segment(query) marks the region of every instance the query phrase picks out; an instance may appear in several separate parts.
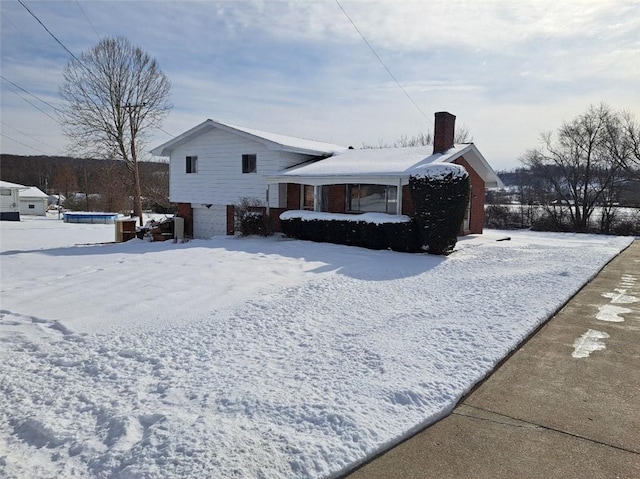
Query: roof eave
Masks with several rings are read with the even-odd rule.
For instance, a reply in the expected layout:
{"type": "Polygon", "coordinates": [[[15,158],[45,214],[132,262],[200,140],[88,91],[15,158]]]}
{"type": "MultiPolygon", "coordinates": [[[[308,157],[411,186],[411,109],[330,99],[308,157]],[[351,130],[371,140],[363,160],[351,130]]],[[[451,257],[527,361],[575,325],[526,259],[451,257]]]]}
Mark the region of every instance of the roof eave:
{"type": "Polygon", "coordinates": [[[474,155],[479,163],[480,168],[474,168],[478,174],[483,179],[486,188],[499,188],[502,183],[498,176],[474,143],[469,143],[466,147],[457,152],[445,161],[451,162],[470,153],[474,155]]]}
{"type": "Polygon", "coordinates": [[[212,120],[208,119],[174,138],[150,150],[151,154],[158,156],[170,156],[171,151],[177,146],[186,141],[201,134],[202,130],[207,130],[215,126],[212,120]]]}
{"type": "Polygon", "coordinates": [[[306,154],[314,156],[329,156],[335,153],[335,150],[323,149],[305,148],[282,144],[242,130],[232,126],[209,119],[169,141],[151,150],[151,153],[156,156],[169,156],[172,150],[181,144],[200,134],[205,130],[217,128],[223,131],[231,133],[246,139],[256,141],[263,144],[268,149],[274,151],[283,151],[301,154],[306,154]]]}
{"type": "Polygon", "coordinates": [[[356,183],[363,184],[380,184],[397,185],[400,180],[402,185],[408,184],[409,174],[352,174],[330,175],[270,175],[265,177],[266,182],[270,184],[282,183],[305,184],[319,186],[323,185],[342,184],[352,184],[356,183]]]}

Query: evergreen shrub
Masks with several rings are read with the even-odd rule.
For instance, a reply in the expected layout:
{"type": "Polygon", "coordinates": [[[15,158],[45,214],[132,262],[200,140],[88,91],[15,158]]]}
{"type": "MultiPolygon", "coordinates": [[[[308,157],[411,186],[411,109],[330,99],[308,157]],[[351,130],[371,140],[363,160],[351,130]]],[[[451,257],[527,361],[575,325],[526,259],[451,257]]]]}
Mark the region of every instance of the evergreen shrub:
{"type": "Polygon", "coordinates": [[[364,219],[360,221],[351,219],[327,219],[301,218],[294,215],[287,215],[283,220],[282,216],[280,220],[282,232],[288,236],[307,240],[365,247],[371,249],[389,249],[406,252],[419,250],[419,241],[413,221],[395,222],[374,222],[364,219]]]}
{"type": "Polygon", "coordinates": [[[410,176],[409,185],[415,212],[415,219],[421,244],[430,254],[447,255],[453,251],[463,222],[469,199],[470,182],[468,173],[461,166],[452,164],[443,164],[439,165],[430,165],[420,174],[410,176]]]}
{"type": "Polygon", "coordinates": [[[241,236],[258,235],[263,236],[267,236],[271,234],[269,222],[265,209],[260,200],[253,198],[242,197],[238,203],[234,205],[234,211],[235,229],[239,232],[241,236]]]}

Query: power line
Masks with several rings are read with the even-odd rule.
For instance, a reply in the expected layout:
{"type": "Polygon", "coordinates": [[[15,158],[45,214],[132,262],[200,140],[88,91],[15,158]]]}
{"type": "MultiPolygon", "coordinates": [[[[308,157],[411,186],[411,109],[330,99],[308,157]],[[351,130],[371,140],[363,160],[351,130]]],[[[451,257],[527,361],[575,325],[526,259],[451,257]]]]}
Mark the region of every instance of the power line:
{"type": "Polygon", "coordinates": [[[335,0],[337,4],[359,35],[388,73],[397,85],[416,108],[428,122],[432,123],[432,121],[424,112],[408,93],[403,87],[371,45],[342,6],[339,1],[340,0],[335,0]]]}
{"type": "Polygon", "coordinates": [[[20,130],[0,120],[0,124],[4,125],[4,126],[16,131],[17,132],[48,147],[55,149],[57,149],[57,148],[32,136],[31,135],[20,130]]]}
{"type": "Polygon", "coordinates": [[[0,137],[1,136],[21,145],[39,152],[45,154],[43,155],[48,155],[50,154],[39,149],[26,144],[12,138],[2,133],[0,133],[0,137]]]}
{"type": "Polygon", "coordinates": [[[166,131],[162,128],[159,126],[155,124],[150,122],[150,125],[154,127],[164,133],[170,136],[170,137],[174,137],[177,135],[174,135],[166,131]]]}
{"type": "Polygon", "coordinates": [[[91,28],[96,35],[99,40],[100,38],[100,36],[94,27],[92,23],[89,19],[84,10],[80,4],[78,0],[76,0],[76,3],[78,7],[89,24],[91,28]]]}
{"type": "MultiPolygon", "coordinates": [[[[17,0],[27,11],[45,30],[73,59],[77,61],[79,65],[83,67],[89,74],[95,78],[95,76],[88,67],[86,67],[82,61],[67,48],[25,4],[22,0],[17,0]]],[[[75,0],[95,33],[99,36],[77,0],[75,0]]],[[[45,112],[24,98],[22,98],[36,108],[38,109],[57,122],[59,120],[56,120],[45,112]]],[[[151,124],[166,134],[173,137],[176,136],[167,132],[158,126],[151,124]]],[[[33,96],[44,103],[44,101],[39,99],[25,90],[11,82],[8,82],[20,89],[33,96]]],[[[59,113],[58,109],[49,104],[55,110],[59,113]]]]}
{"type": "Polygon", "coordinates": [[[22,0],[17,0],[27,11],[45,30],[70,56],[81,64],[83,63],[62,43],[46,26],[25,4],[22,0]]]}
{"type": "Polygon", "coordinates": [[[59,124],[59,120],[55,118],[45,111],[18,93],[16,91],[12,90],[13,93],[32,106],[47,116],[55,122],[59,124]]]}
{"type": "Polygon", "coordinates": [[[42,99],[31,93],[22,87],[4,77],[4,76],[0,75],[0,79],[1,79],[12,85],[27,94],[50,107],[55,111],[58,113],[60,113],[59,109],[48,102],[42,99]]]}

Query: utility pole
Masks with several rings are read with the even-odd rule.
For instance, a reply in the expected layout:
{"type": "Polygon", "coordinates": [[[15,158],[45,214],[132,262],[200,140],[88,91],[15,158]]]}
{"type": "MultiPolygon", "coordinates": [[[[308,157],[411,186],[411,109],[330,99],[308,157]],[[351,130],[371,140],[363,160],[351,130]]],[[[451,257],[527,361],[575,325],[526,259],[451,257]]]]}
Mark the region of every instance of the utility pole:
{"type": "Polygon", "coordinates": [[[144,226],[144,222],[142,212],[141,188],[135,141],[137,130],[134,126],[133,119],[133,112],[145,106],[147,104],[144,103],[140,104],[126,104],[122,106],[127,112],[129,117],[130,135],[131,166],[132,166],[134,178],[134,196],[133,200],[134,204],[134,215],[139,217],[140,226],[144,226]]]}

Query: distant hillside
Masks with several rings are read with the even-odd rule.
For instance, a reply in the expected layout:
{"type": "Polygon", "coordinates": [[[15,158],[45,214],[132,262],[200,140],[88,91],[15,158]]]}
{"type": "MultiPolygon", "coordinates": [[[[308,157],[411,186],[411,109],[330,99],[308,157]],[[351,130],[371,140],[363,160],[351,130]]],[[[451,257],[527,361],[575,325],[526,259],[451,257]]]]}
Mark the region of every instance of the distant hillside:
{"type": "MultiPolygon", "coordinates": [[[[544,175],[527,168],[519,168],[511,171],[498,171],[497,174],[505,186],[506,191],[489,191],[487,197],[487,203],[501,204],[516,200],[521,201],[520,193],[528,197],[545,194],[549,197],[554,197],[555,193],[544,175]]],[[[616,186],[615,202],[623,206],[640,207],[640,174],[631,172],[621,177],[616,186]]],[[[547,171],[557,171],[557,176],[562,177],[558,167],[547,166],[547,171]]]]}
{"type": "MultiPolygon", "coordinates": [[[[35,186],[49,194],[61,194],[70,199],[75,193],[85,193],[86,199],[80,204],[64,205],[72,208],[87,209],[91,210],[102,209],[113,211],[125,211],[130,209],[130,198],[132,191],[132,175],[126,164],[120,160],[104,160],[51,156],[21,156],[2,153],[0,157],[0,176],[2,180],[29,186],[35,186]]],[[[169,208],[168,194],[169,164],[164,162],[139,162],[139,169],[143,192],[148,207],[158,209],[169,208]]]]}

